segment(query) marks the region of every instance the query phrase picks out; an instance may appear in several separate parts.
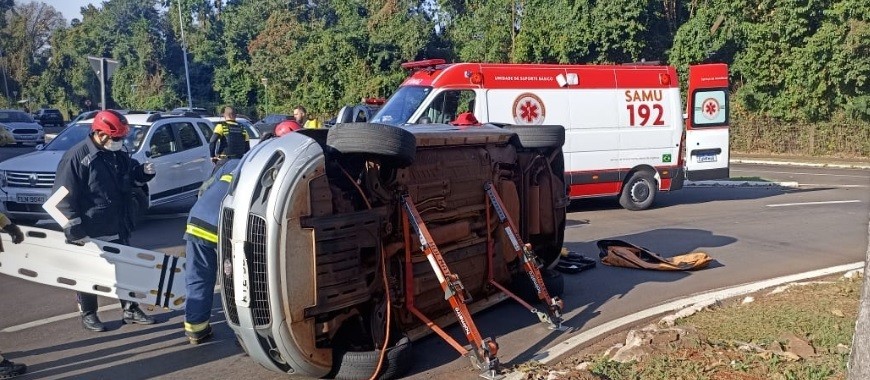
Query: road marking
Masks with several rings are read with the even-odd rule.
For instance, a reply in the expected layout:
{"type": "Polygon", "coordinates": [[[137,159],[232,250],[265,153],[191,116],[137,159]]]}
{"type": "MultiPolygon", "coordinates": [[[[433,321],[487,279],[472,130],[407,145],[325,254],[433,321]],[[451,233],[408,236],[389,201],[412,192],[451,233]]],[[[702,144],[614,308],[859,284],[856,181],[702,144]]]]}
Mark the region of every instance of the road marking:
{"type": "Polygon", "coordinates": [[[865,188],[870,187],[870,186],[864,185],[854,185],[832,184],[815,184],[805,183],[800,185],[803,187],[825,187],[846,188],[865,188]]]}
{"type": "Polygon", "coordinates": [[[770,171],[760,170],[749,170],[731,169],[732,172],[762,173],[783,174],[803,175],[822,176],[836,177],[859,178],[867,178],[867,175],[853,175],[835,174],[819,173],[797,172],[770,171]]]}
{"type": "MultiPolygon", "coordinates": [[[[623,326],[697,304],[731,298],[755,292],[767,288],[775,287],[784,284],[846,272],[863,268],[866,263],[864,261],[837,266],[740,285],[729,288],[717,290],[692,296],[631,314],[592,328],[566,340],[534,356],[531,360],[538,361],[543,364],[547,364],[568,353],[575,348],[623,326]]],[[[509,374],[508,379],[520,379],[525,377],[520,371],[509,374]]]]}
{"type": "Polygon", "coordinates": [[[813,202],[795,203],[773,204],[765,205],[768,207],[782,207],[793,206],[816,205],[840,204],[851,203],[860,203],[860,200],[847,200],[843,201],[833,201],[813,202]]]}
{"type": "MultiPolygon", "coordinates": [[[[0,332],[7,333],[15,332],[35,327],[37,327],[51,323],[80,316],[80,312],[75,312],[42,319],[36,321],[30,322],[15,326],[8,327],[0,330],[0,332]]],[[[120,305],[117,304],[100,307],[99,306],[98,311],[106,311],[120,309],[120,305]]]]}

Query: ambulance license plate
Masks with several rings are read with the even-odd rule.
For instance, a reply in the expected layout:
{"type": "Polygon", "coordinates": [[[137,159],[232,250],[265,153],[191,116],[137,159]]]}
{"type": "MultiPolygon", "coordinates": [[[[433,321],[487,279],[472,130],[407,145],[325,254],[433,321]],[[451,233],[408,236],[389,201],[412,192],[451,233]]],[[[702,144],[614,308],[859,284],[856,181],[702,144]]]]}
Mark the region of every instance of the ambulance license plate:
{"type": "Polygon", "coordinates": [[[701,155],[697,156],[697,162],[702,163],[712,162],[716,162],[717,160],[717,155],[701,155]]]}
{"type": "Polygon", "coordinates": [[[20,203],[31,204],[41,204],[45,203],[46,199],[46,195],[36,194],[29,194],[23,193],[25,194],[16,194],[16,202],[20,203]]]}

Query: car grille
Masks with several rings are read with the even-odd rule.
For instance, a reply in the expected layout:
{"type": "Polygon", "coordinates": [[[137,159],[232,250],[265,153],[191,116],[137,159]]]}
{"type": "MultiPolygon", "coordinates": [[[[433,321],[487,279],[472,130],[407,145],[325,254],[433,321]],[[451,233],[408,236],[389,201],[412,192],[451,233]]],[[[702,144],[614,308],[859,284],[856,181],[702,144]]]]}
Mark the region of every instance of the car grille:
{"type": "Polygon", "coordinates": [[[251,250],[250,260],[249,265],[251,278],[251,301],[254,320],[257,327],[265,326],[271,324],[271,317],[269,305],[267,264],[266,249],[266,220],[256,215],[249,215],[248,222],[247,241],[251,250]]]}
{"type": "Polygon", "coordinates": [[[8,186],[13,187],[47,188],[51,188],[55,180],[56,173],[32,172],[9,171],[6,173],[8,186]]]}
{"type": "Polygon", "coordinates": [[[36,134],[38,131],[35,129],[25,129],[21,128],[23,129],[15,129],[13,132],[13,134],[36,134]]]}
{"type": "Polygon", "coordinates": [[[12,201],[5,202],[6,207],[9,212],[24,212],[33,213],[46,214],[45,210],[43,209],[42,204],[36,204],[20,203],[12,201]]]}
{"type": "Polygon", "coordinates": [[[233,274],[227,275],[223,268],[223,262],[228,258],[232,263],[232,248],[231,239],[233,228],[233,224],[234,210],[229,208],[224,208],[223,213],[222,231],[220,235],[221,253],[219,263],[219,267],[223,276],[223,280],[222,284],[224,291],[225,302],[224,303],[228,319],[233,325],[238,325],[239,321],[234,291],[233,274]]]}

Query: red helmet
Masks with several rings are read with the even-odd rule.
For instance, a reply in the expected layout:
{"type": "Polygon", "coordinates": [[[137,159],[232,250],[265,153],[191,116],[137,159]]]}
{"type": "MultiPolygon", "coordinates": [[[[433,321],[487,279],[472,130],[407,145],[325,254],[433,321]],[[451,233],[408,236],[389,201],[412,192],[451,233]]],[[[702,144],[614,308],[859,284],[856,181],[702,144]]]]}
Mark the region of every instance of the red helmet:
{"type": "Polygon", "coordinates": [[[469,126],[480,125],[480,123],[473,114],[469,112],[466,112],[459,115],[452,123],[453,125],[462,126],[469,126]]]}
{"type": "Polygon", "coordinates": [[[101,132],[113,138],[123,137],[127,135],[129,131],[128,123],[125,117],[116,111],[110,110],[104,110],[97,113],[92,124],[92,130],[101,132]]]}
{"type": "Polygon", "coordinates": [[[292,132],[302,129],[298,122],[294,120],[286,120],[276,125],[275,129],[275,133],[276,137],[280,137],[292,132]]]}

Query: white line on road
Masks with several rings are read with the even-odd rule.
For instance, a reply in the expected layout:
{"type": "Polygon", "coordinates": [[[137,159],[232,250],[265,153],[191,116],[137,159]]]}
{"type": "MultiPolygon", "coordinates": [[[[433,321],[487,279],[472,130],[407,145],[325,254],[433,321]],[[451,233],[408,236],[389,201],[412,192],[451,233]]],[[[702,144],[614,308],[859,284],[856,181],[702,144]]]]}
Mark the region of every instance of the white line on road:
{"type": "MultiPolygon", "coordinates": [[[[534,356],[532,360],[546,364],[559,358],[577,347],[616,329],[642,320],[697,304],[731,298],[755,292],[760,290],[794,282],[846,272],[863,268],[865,264],[864,261],[837,266],[751,283],[692,296],[638,312],[597,326],[568,339],[534,356]]],[[[523,376],[516,377],[522,372],[514,372],[509,375],[507,379],[519,379],[523,376]]]]}
{"type": "Polygon", "coordinates": [[[777,204],[773,204],[765,205],[768,207],[780,207],[793,206],[816,205],[841,204],[850,203],[860,203],[860,200],[846,200],[844,201],[832,201],[814,202],[792,203],[777,204]]]}
{"type": "Polygon", "coordinates": [[[731,169],[731,172],[761,173],[782,174],[804,175],[819,176],[839,177],[856,178],[868,178],[868,175],[847,175],[839,174],[817,173],[800,172],[780,171],[751,170],[731,169]]]}
{"type": "MultiPolygon", "coordinates": [[[[0,332],[9,333],[23,330],[44,325],[55,322],[81,316],[80,312],[74,312],[47,318],[36,321],[30,322],[15,326],[8,327],[0,330],[0,332]]],[[[100,307],[98,309],[99,312],[112,310],[121,308],[119,304],[117,304],[100,307]]]]}

